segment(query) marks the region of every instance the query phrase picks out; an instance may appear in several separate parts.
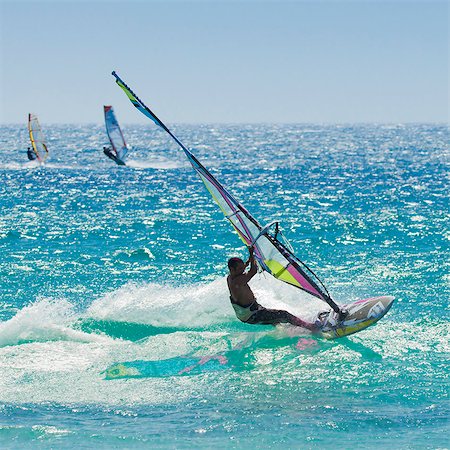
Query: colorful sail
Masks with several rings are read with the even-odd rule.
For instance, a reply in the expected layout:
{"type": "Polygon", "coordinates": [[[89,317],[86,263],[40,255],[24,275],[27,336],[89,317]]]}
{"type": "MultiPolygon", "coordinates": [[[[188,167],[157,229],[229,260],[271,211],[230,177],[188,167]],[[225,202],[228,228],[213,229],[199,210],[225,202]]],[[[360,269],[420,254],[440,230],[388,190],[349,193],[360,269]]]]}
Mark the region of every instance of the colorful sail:
{"type": "Polygon", "coordinates": [[[32,150],[40,162],[44,162],[47,158],[49,153],[44,135],[36,115],[30,113],[28,116],[28,127],[30,139],[32,146],[32,150]]]}
{"type": "Polygon", "coordinates": [[[112,106],[104,106],[104,111],[106,130],[111,144],[113,155],[122,163],[128,151],[128,148],[121,130],[113,110],[112,106]]]}
{"type": "Polygon", "coordinates": [[[300,260],[294,255],[286,242],[282,242],[277,221],[263,227],[214,177],[161,121],[133,92],[120,78],[116,73],[112,72],[116,79],[117,84],[122,88],[135,107],[170,135],[184,151],[191,164],[220,208],[243,242],[248,246],[254,247],[254,253],[260,267],[278,279],[305,291],[312,295],[325,301],[338,313],[339,308],[334,302],[323,284],[313,272],[300,260]]]}

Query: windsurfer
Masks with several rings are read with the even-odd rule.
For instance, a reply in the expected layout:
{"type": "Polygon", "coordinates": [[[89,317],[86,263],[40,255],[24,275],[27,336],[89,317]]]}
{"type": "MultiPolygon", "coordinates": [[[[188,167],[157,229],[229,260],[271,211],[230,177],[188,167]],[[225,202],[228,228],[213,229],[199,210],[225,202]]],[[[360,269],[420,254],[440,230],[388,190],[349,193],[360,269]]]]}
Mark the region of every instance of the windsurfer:
{"type": "Polygon", "coordinates": [[[118,158],[116,153],[111,146],[104,146],[103,149],[104,154],[115,162],[119,165],[125,165],[125,164],[122,160],[118,158]]]}
{"type": "Polygon", "coordinates": [[[32,161],[36,159],[37,157],[35,152],[30,149],[32,148],[28,147],[27,150],[27,156],[30,161],[32,161]]]}
{"type": "Polygon", "coordinates": [[[312,331],[317,331],[318,327],[314,324],[303,320],[283,310],[268,309],[257,303],[256,299],[248,283],[257,272],[257,267],[254,255],[253,247],[249,249],[250,255],[248,260],[245,264],[242,259],[236,257],[232,258],[228,261],[228,266],[230,273],[227,278],[228,287],[230,292],[230,299],[236,315],[238,319],[245,323],[252,324],[265,324],[276,325],[282,323],[287,323],[305,328],[312,331]],[[245,272],[246,268],[250,265],[249,271],[245,272]]]}
{"type": "Polygon", "coordinates": [[[111,146],[104,146],[103,149],[104,154],[110,158],[111,159],[115,161],[117,159],[115,155],[114,154],[113,150],[111,146]]]}

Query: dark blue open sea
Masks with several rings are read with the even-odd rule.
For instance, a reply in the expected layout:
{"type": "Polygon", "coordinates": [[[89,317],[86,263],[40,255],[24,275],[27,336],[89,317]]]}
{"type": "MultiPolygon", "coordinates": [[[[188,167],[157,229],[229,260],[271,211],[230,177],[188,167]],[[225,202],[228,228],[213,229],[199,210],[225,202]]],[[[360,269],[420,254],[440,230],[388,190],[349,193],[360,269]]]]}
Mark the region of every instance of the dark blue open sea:
{"type": "MultiPolygon", "coordinates": [[[[311,125],[175,125],[172,130],[261,223],[278,219],[297,254],[321,277],[338,304],[384,294],[397,297],[392,309],[378,324],[348,338],[329,341],[292,328],[252,326],[238,322],[229,303],[225,279],[227,259],[233,255],[246,256],[246,250],[182,154],[168,136],[149,122],[148,126],[123,126],[123,132],[131,147],[127,167],[116,166],[100,152],[106,138],[104,126],[43,125],[51,154],[44,167],[26,162],[27,125],[0,126],[0,448],[225,448],[298,449],[348,448],[449,449],[449,241],[448,126],[431,124],[333,126],[311,125]]],[[[311,318],[324,306],[297,290],[261,274],[250,283],[261,303],[268,306],[283,306],[302,317],[311,318]]]]}

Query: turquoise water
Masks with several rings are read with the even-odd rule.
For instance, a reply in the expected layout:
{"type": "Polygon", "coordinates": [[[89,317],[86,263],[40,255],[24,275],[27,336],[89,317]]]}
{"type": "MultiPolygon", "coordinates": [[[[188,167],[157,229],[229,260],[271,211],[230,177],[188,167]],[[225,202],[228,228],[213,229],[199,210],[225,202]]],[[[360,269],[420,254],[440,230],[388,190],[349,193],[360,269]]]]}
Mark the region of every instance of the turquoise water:
{"type": "MultiPolygon", "coordinates": [[[[106,137],[103,126],[44,126],[52,156],[42,168],[26,161],[27,132],[24,126],[0,126],[0,209],[1,288],[0,307],[0,444],[2,448],[152,448],[350,448],[445,448],[449,446],[448,360],[449,352],[448,301],[450,275],[448,271],[448,127],[439,125],[374,126],[266,125],[174,125],[173,130],[211,172],[263,223],[278,219],[297,254],[320,276],[338,304],[378,295],[393,295],[397,298],[391,311],[378,324],[348,338],[330,342],[289,327],[250,326],[238,322],[229,303],[226,286],[226,261],[232,255],[246,256],[244,248],[181,153],[165,134],[151,125],[122,127],[131,147],[127,167],[118,167],[100,153],[106,137]]],[[[260,273],[251,284],[261,304],[282,307],[310,320],[324,305],[260,273]]]]}

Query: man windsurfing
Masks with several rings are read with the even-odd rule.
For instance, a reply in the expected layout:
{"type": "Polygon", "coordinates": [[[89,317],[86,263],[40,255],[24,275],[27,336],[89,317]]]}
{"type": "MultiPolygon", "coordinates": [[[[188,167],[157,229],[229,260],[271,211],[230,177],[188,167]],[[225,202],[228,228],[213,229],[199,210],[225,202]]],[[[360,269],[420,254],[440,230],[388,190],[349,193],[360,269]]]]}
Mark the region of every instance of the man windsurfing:
{"type": "Polygon", "coordinates": [[[27,149],[27,156],[30,161],[32,161],[36,159],[37,159],[37,157],[36,153],[32,150],[31,149],[29,146],[27,149]]]}
{"type": "Polygon", "coordinates": [[[274,325],[282,323],[286,323],[305,328],[311,331],[319,331],[319,326],[301,319],[283,310],[268,309],[257,303],[256,299],[248,283],[257,272],[257,267],[254,255],[253,246],[249,250],[250,255],[248,260],[245,264],[242,259],[235,257],[229,259],[228,266],[230,273],[227,278],[227,282],[230,293],[230,300],[236,315],[239,320],[245,323],[251,324],[274,325]],[[250,268],[247,273],[245,270],[249,264],[250,268]]]}
{"type": "Polygon", "coordinates": [[[115,162],[119,165],[125,165],[125,163],[117,157],[117,154],[114,149],[110,146],[104,146],[103,149],[103,153],[109,158],[115,162]]]}

